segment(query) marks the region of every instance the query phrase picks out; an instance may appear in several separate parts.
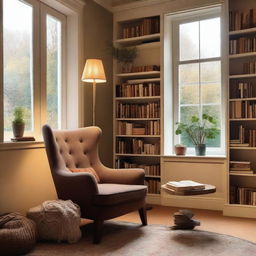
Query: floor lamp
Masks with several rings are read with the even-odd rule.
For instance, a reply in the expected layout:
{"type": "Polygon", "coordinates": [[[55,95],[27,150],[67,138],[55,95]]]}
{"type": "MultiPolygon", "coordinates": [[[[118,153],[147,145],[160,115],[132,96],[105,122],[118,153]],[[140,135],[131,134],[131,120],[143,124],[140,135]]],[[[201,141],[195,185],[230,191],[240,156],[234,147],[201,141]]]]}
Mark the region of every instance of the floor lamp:
{"type": "Polygon", "coordinates": [[[81,80],[84,82],[94,83],[93,84],[93,127],[95,124],[95,112],[96,94],[96,83],[104,83],[106,82],[106,78],[102,61],[99,59],[87,59],[82,76],[81,80]]]}

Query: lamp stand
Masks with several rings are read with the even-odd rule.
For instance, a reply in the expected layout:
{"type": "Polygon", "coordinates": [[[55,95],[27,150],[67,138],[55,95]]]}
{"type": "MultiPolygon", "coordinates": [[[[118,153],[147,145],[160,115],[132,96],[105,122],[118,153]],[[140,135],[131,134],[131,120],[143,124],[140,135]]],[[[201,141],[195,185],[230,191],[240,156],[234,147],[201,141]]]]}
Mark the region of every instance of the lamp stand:
{"type": "Polygon", "coordinates": [[[95,126],[95,110],[96,96],[96,83],[94,79],[93,84],[93,126],[95,126]]]}

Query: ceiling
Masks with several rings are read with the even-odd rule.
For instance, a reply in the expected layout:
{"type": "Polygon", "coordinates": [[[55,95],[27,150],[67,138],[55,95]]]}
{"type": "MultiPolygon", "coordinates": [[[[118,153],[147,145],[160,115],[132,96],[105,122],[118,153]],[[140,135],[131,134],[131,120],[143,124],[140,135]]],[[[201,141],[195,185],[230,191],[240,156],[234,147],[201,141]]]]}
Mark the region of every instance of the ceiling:
{"type": "Polygon", "coordinates": [[[106,3],[107,1],[109,5],[113,7],[123,5],[130,3],[142,1],[145,1],[143,0],[105,0],[106,3]]]}

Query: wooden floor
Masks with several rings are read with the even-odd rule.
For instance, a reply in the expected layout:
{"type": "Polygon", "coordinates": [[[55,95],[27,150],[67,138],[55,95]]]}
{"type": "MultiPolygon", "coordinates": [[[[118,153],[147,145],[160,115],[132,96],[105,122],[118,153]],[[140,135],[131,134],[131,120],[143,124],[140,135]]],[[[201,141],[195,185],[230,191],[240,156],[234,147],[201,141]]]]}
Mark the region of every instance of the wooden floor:
{"type": "MultiPolygon", "coordinates": [[[[201,226],[195,228],[210,231],[230,235],[251,241],[256,243],[256,219],[252,219],[229,217],[224,217],[221,212],[217,211],[201,210],[194,209],[193,211],[195,214],[194,219],[197,219],[201,221],[201,226]]],[[[178,210],[178,208],[161,206],[153,206],[152,210],[147,211],[148,215],[148,224],[162,224],[168,226],[173,226],[173,213],[178,210]]],[[[137,212],[133,212],[126,215],[114,219],[120,221],[125,221],[139,223],[140,221],[139,216],[137,212]]]]}

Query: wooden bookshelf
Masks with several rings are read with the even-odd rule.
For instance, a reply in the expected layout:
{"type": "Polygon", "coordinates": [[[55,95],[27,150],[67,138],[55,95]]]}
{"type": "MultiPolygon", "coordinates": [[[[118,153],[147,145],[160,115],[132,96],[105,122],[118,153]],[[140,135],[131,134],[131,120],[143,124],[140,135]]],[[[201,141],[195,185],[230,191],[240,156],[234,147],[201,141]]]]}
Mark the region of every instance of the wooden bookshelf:
{"type": "Polygon", "coordinates": [[[241,162],[248,163],[247,166],[256,172],[256,133],[252,133],[256,130],[256,117],[254,113],[253,105],[256,101],[256,97],[254,89],[256,82],[256,74],[255,70],[256,53],[255,44],[252,43],[256,35],[256,2],[249,0],[242,1],[236,0],[229,0],[229,36],[230,40],[229,49],[229,100],[229,135],[230,143],[237,146],[229,146],[229,160],[233,161],[229,168],[234,171],[229,174],[229,197],[227,205],[224,208],[224,214],[231,216],[252,217],[256,211],[256,206],[251,204],[256,204],[256,190],[256,174],[243,172],[247,167],[242,168],[243,164],[235,165],[236,163],[241,162]],[[248,93],[248,84],[252,85],[250,93],[243,96],[242,95],[244,89],[243,84],[246,84],[245,92],[248,93]],[[239,143],[250,145],[248,146],[239,146],[239,143]],[[238,144],[233,142],[238,140],[238,144]],[[239,172],[239,168],[244,169],[239,172]]]}
{"type": "MultiPolygon", "coordinates": [[[[148,186],[148,198],[153,200],[149,202],[157,202],[160,198],[161,169],[160,165],[162,136],[161,133],[161,103],[162,99],[161,80],[161,47],[160,16],[155,16],[131,20],[116,22],[114,32],[114,43],[118,46],[126,47],[135,46],[138,52],[138,55],[133,64],[135,67],[152,65],[160,68],[160,71],[156,70],[152,71],[142,72],[120,73],[121,68],[121,64],[114,61],[114,95],[113,99],[114,109],[114,157],[113,161],[117,168],[145,167],[145,182],[148,186]],[[134,33],[133,27],[139,26],[143,23],[145,27],[152,17],[153,22],[159,22],[159,27],[153,29],[154,33],[126,38],[121,37],[134,33]],[[157,145],[157,149],[158,153],[152,154],[146,154],[143,152],[140,154],[136,153],[136,147],[138,141],[143,142],[143,148],[145,144],[150,145],[157,145]],[[140,105],[148,105],[145,109],[139,111],[147,111],[146,118],[142,113],[140,119],[137,114],[127,115],[126,113],[140,105]],[[152,123],[156,125],[157,129],[157,134],[152,134],[152,129],[147,130],[152,123]],[[153,166],[158,169],[158,173],[153,175],[148,171],[153,166]],[[127,145],[129,149],[129,153],[120,153],[120,148],[127,149],[127,145]],[[133,134],[138,130],[146,128],[146,132],[140,132],[144,134],[133,134]],[[160,115],[149,116],[152,110],[160,115]],[[135,149],[135,154],[131,149],[135,149]],[[159,109],[155,111],[156,106],[159,109]],[[149,113],[147,109],[151,109],[149,113]],[[130,30],[127,33],[126,29],[130,30]]],[[[136,31],[143,34],[143,30],[136,31]]],[[[156,133],[154,125],[153,133],[156,133]]]]}

